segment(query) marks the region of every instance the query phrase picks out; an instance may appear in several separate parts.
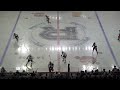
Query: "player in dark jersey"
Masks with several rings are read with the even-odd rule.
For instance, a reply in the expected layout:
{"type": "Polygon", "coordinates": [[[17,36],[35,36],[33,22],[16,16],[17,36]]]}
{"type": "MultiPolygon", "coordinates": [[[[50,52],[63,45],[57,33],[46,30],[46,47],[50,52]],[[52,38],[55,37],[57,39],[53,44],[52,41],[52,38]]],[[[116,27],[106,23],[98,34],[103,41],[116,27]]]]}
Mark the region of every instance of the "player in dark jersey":
{"type": "Polygon", "coordinates": [[[66,62],[67,54],[66,53],[62,51],[62,55],[61,56],[64,62],[65,64],[66,62]]]}
{"type": "Polygon", "coordinates": [[[94,42],[92,46],[93,48],[93,53],[94,51],[95,49],[98,55],[97,46],[95,42],[94,42]]]}
{"type": "Polygon", "coordinates": [[[118,36],[118,40],[120,40],[120,33],[118,36]]]}
{"type": "Polygon", "coordinates": [[[118,40],[120,40],[120,29],[119,31],[118,40]]]}
{"type": "Polygon", "coordinates": [[[54,64],[50,61],[48,65],[49,72],[53,72],[54,70],[54,64]]]}
{"type": "Polygon", "coordinates": [[[45,15],[46,19],[46,20],[49,24],[50,22],[51,24],[49,16],[45,15]]]}
{"type": "Polygon", "coordinates": [[[19,38],[18,34],[14,33],[14,37],[18,43],[19,38]]]}
{"type": "Polygon", "coordinates": [[[29,59],[28,60],[26,64],[26,68],[28,64],[30,61],[31,63],[31,65],[30,65],[32,69],[33,57],[30,55],[32,54],[28,55],[29,56],[25,59],[29,59]]]}

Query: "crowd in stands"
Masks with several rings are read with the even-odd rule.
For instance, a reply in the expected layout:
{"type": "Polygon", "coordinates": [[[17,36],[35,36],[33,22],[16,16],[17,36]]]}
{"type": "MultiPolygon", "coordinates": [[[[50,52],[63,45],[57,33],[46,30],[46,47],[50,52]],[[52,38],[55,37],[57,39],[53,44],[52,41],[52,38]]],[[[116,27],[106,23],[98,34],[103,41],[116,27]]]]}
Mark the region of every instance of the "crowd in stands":
{"type": "Polygon", "coordinates": [[[115,80],[120,80],[120,70],[114,66],[115,67],[111,70],[107,71],[104,69],[101,71],[97,70],[99,69],[89,72],[86,71],[88,70],[77,72],[63,72],[57,73],[59,72],[39,72],[35,71],[31,72],[27,72],[23,70],[24,71],[20,72],[18,70],[15,72],[7,72],[4,67],[1,68],[0,77],[0,79],[71,79],[86,80],[94,80],[99,79],[97,80],[101,79],[100,80],[104,79],[115,80]]]}

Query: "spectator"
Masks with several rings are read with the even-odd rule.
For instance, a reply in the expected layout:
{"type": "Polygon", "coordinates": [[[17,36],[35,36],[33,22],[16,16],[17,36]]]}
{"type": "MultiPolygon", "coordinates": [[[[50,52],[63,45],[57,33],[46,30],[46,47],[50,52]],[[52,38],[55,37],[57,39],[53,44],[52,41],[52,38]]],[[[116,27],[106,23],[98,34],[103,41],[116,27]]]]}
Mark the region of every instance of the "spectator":
{"type": "Polygon", "coordinates": [[[13,73],[9,72],[10,73],[5,73],[6,71],[4,67],[1,68],[1,72],[0,76],[1,75],[0,79],[75,79],[84,80],[93,79],[91,80],[100,79],[105,79],[109,80],[108,79],[112,80],[117,79],[115,80],[120,80],[120,76],[119,73],[120,75],[120,70],[116,68],[116,67],[115,65],[112,71],[108,70],[110,71],[105,71],[107,70],[103,69],[102,72],[98,71],[98,69],[94,71],[88,72],[87,71],[87,70],[79,72],[65,72],[61,73],[56,72],[54,73],[49,73],[37,72],[33,71],[32,73],[25,72],[23,69],[23,72],[20,73],[17,69],[17,71],[13,73]],[[71,75],[68,77],[68,73],[71,75]],[[22,74],[25,73],[26,73],[26,75],[22,74]],[[6,74],[1,74],[4,73],[6,74]]]}
{"type": "Polygon", "coordinates": [[[115,65],[114,68],[113,67],[112,72],[117,72],[117,69],[115,65]]]}
{"type": "Polygon", "coordinates": [[[4,67],[1,68],[1,73],[5,73],[6,71],[4,67]]]}
{"type": "Polygon", "coordinates": [[[19,77],[20,73],[17,69],[15,75],[18,75],[19,77]]]}

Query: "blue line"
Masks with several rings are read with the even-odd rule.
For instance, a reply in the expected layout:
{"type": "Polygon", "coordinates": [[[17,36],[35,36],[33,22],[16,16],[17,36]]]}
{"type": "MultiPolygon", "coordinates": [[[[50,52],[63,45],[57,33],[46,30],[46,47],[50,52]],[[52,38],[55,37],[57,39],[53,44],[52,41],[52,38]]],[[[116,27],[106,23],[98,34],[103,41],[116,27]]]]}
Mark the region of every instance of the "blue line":
{"type": "Polygon", "coordinates": [[[96,16],[100,26],[104,36],[108,46],[114,60],[118,68],[119,66],[119,65],[114,54],[109,42],[107,37],[104,31],[105,31],[103,28],[102,24],[101,23],[98,15],[96,11],[95,12],[96,16]]]}
{"type": "Polygon", "coordinates": [[[22,11],[20,11],[16,21],[12,31],[10,35],[10,37],[7,43],[7,45],[1,58],[0,62],[0,66],[1,66],[5,56],[10,44],[13,34],[16,28],[16,26],[18,22],[21,12],[22,11]]]}

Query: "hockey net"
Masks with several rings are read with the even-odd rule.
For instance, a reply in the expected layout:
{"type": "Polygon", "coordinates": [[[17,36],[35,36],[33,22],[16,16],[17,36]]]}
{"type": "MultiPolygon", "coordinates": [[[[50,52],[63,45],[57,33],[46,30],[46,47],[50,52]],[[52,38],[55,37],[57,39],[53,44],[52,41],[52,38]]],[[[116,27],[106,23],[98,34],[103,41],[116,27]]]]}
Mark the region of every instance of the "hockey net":
{"type": "Polygon", "coordinates": [[[81,16],[81,12],[79,11],[75,11],[73,12],[72,13],[72,17],[80,17],[81,16]]]}

